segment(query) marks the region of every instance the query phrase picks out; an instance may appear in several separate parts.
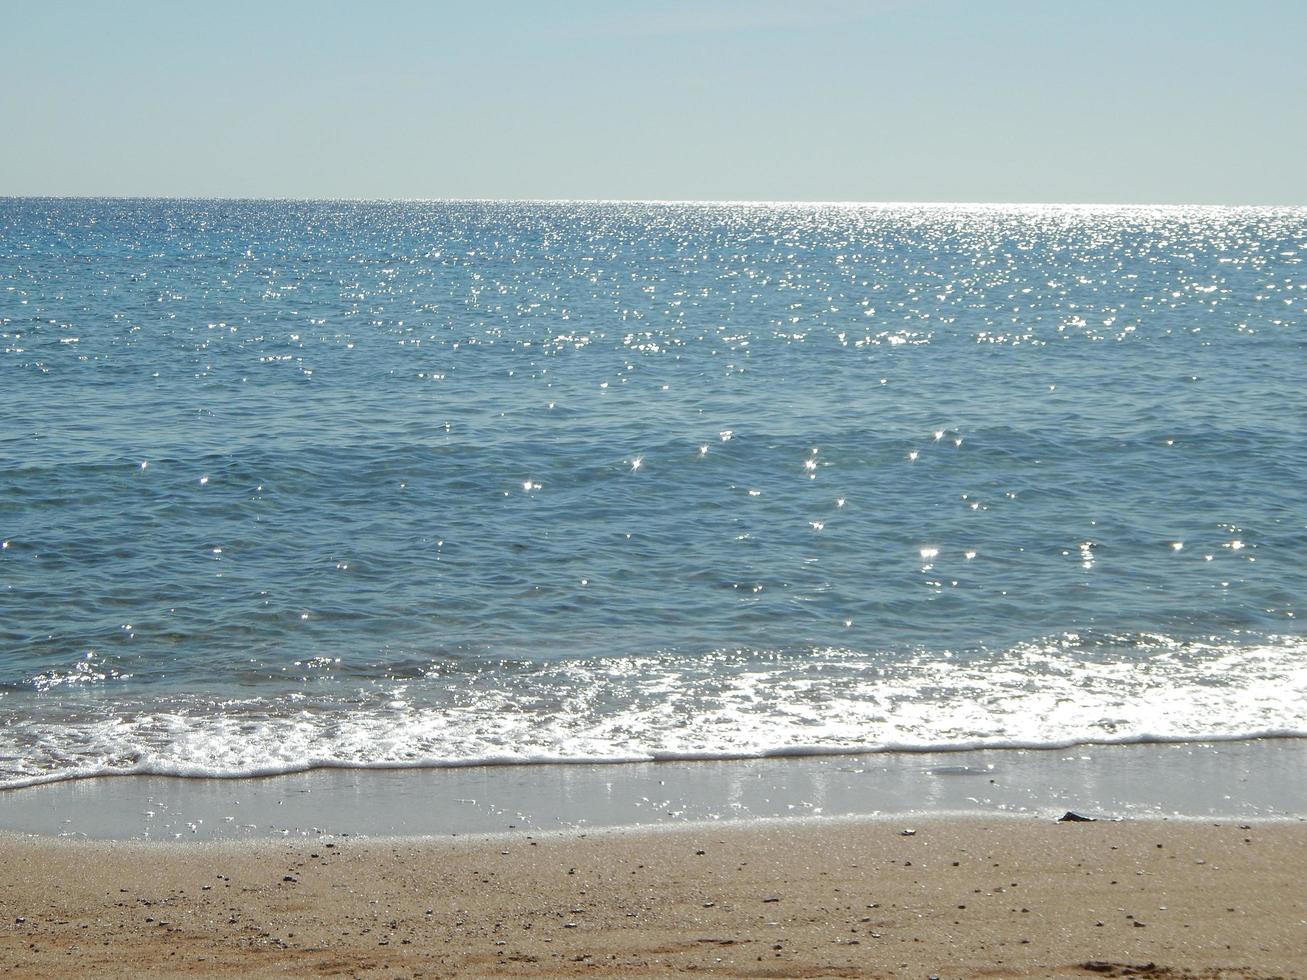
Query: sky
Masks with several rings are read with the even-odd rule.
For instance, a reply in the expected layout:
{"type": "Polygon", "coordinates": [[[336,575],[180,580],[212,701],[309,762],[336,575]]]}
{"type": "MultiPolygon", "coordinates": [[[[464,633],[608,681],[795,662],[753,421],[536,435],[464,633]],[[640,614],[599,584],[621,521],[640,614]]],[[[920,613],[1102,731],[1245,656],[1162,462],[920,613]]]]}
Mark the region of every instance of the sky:
{"type": "Polygon", "coordinates": [[[358,0],[115,0],[0,0],[0,196],[57,195],[187,197],[400,198],[1029,202],[1307,205],[1307,3],[1302,0],[525,0],[358,0]]]}

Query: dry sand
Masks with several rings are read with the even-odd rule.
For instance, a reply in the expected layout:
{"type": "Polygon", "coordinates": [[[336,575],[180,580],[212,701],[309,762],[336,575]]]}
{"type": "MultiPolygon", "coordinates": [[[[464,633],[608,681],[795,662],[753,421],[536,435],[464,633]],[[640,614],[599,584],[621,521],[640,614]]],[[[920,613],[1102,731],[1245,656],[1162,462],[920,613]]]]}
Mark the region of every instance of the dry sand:
{"type": "Polygon", "coordinates": [[[782,977],[1286,977],[1307,976],[1307,823],[1227,824],[1151,821],[1057,824],[1031,819],[933,818],[916,821],[909,837],[903,821],[794,821],[761,826],[717,825],[656,832],[600,832],[471,840],[368,840],[350,837],[312,842],[195,844],[102,843],[13,836],[0,838],[0,972],[20,977],[226,975],[429,977],[460,975],[643,975],[695,970],[727,976],[782,977]]]}

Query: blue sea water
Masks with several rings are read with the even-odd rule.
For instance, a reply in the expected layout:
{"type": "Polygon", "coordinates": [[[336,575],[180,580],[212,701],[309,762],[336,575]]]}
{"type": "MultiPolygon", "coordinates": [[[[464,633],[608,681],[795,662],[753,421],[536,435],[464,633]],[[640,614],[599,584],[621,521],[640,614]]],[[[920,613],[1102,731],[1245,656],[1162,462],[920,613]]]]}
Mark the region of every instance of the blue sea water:
{"type": "Polygon", "coordinates": [[[718,757],[851,750],[1307,734],[1307,334],[1307,209],[434,202],[372,203],[0,199],[0,787],[113,771],[238,775],[318,767],[718,757]]]}

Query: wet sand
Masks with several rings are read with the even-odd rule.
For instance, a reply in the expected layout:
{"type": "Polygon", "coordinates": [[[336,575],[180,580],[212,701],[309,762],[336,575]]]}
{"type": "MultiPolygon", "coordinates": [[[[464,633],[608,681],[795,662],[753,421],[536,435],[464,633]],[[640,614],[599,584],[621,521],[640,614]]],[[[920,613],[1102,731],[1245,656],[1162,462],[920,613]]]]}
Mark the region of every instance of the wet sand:
{"type": "Polygon", "coordinates": [[[92,841],[10,835],[0,837],[0,972],[25,977],[200,975],[418,977],[477,975],[646,975],[699,970],[722,976],[1021,977],[1143,976],[1170,977],[1302,977],[1307,966],[1307,823],[1138,820],[1058,824],[1042,818],[945,817],[905,820],[826,819],[682,826],[658,830],[521,832],[477,839],[334,838],[173,843],[92,841]]]}
{"type": "Polygon", "coordinates": [[[1307,815],[1307,739],[1283,738],[1208,743],[1083,745],[1059,749],[999,749],[619,764],[513,765],[380,770],[326,769],[260,778],[223,779],[136,775],[73,780],[0,792],[0,830],[107,839],[204,840],[333,834],[410,836],[648,826],[785,817],[879,816],[960,813],[1056,817],[1067,810],[1132,819],[1183,816],[1236,822],[1307,815]]]}

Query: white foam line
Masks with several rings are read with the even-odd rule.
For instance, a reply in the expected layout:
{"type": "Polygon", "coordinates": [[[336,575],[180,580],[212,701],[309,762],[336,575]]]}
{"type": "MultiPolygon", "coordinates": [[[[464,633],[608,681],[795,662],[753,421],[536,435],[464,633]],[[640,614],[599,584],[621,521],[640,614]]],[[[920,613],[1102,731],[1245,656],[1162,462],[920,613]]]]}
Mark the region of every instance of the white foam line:
{"type": "Polygon", "coordinates": [[[132,766],[85,767],[27,776],[0,782],[0,792],[78,780],[112,777],[151,776],[181,779],[258,779],[321,770],[397,771],[454,769],[478,767],[616,765],[689,762],[726,762],[770,759],[893,754],[963,753],[981,751],[1048,751],[1099,745],[1175,745],[1231,742],[1264,739],[1307,739],[1307,731],[1292,729],[1264,729],[1180,736],[1144,733],[1115,737],[1076,738],[1048,741],[979,738],[964,741],[933,743],[886,743],[870,745],[793,745],[753,751],[657,751],[594,756],[496,754],[465,758],[429,758],[410,760],[360,760],[316,759],[236,769],[145,762],[132,766]]]}

